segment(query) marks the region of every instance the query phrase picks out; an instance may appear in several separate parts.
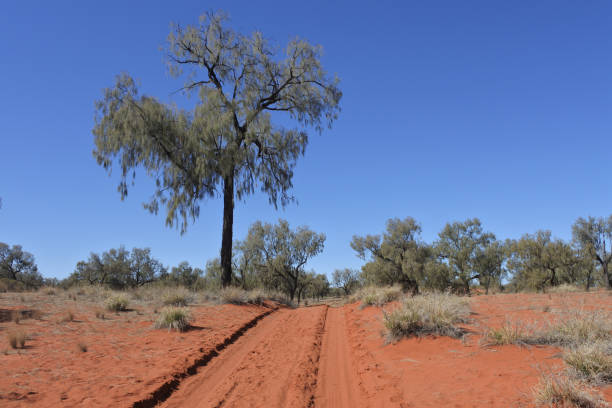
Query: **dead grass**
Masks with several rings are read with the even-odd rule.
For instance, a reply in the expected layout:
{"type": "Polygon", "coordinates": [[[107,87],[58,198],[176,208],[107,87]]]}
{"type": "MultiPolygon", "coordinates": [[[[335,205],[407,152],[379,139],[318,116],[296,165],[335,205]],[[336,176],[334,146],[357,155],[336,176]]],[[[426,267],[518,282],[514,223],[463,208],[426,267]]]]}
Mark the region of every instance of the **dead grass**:
{"type": "Polygon", "coordinates": [[[538,406],[546,406],[558,408],[602,408],[610,406],[598,396],[583,383],[577,380],[561,375],[544,375],[534,390],[535,401],[538,406]]]}
{"type": "Polygon", "coordinates": [[[187,305],[192,302],[192,298],[187,290],[176,290],[174,291],[170,291],[165,293],[162,297],[162,303],[167,306],[172,306],[183,307],[187,305]]]}
{"type": "Polygon", "coordinates": [[[497,345],[506,345],[510,344],[525,345],[525,340],[528,336],[526,327],[522,323],[512,322],[507,320],[504,325],[498,328],[489,328],[485,333],[482,340],[484,346],[497,345]]]}
{"type": "Polygon", "coordinates": [[[439,335],[459,338],[465,333],[457,324],[466,322],[470,311],[467,299],[455,295],[433,293],[405,298],[400,307],[389,313],[383,311],[384,319],[383,323],[387,331],[388,340],[397,340],[403,337],[430,335],[439,335]]]}
{"type": "Polygon", "coordinates": [[[27,334],[22,330],[14,330],[7,333],[7,338],[11,348],[16,349],[23,349],[25,346],[27,338],[27,334]]]}

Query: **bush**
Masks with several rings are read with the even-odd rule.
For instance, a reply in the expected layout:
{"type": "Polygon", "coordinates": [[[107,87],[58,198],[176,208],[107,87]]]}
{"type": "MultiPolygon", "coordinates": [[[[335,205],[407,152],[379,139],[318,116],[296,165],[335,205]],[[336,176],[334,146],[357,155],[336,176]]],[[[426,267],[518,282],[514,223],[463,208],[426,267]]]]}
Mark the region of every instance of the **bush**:
{"type": "Polygon", "coordinates": [[[25,344],[27,339],[27,335],[24,331],[20,330],[15,330],[17,331],[11,331],[7,333],[8,342],[13,349],[21,349],[25,347],[25,344]]]}
{"type": "Polygon", "coordinates": [[[354,297],[350,298],[353,300],[360,300],[362,307],[370,306],[374,305],[378,306],[382,306],[388,303],[399,299],[403,293],[399,286],[385,287],[374,287],[370,286],[362,289],[357,292],[354,297]]]}
{"type": "Polygon", "coordinates": [[[564,376],[556,375],[542,376],[539,384],[534,390],[534,394],[537,405],[546,405],[552,407],[558,407],[599,408],[603,408],[609,406],[596,395],[594,395],[580,382],[564,376]]]}
{"type": "Polygon", "coordinates": [[[160,314],[155,324],[155,328],[168,328],[169,330],[174,329],[179,331],[183,331],[187,329],[191,320],[191,316],[189,310],[184,308],[170,307],[163,309],[160,314]]]}
{"type": "Polygon", "coordinates": [[[455,324],[467,322],[469,307],[466,299],[454,295],[442,294],[427,294],[404,299],[401,307],[389,313],[384,312],[384,323],[389,340],[396,340],[404,337],[428,335],[442,335],[452,337],[459,337],[465,332],[455,324]]]}
{"type": "Polygon", "coordinates": [[[563,355],[564,360],[574,374],[578,377],[594,383],[612,383],[612,341],[600,341],[594,343],[584,344],[567,351],[563,355]]]}
{"type": "Polygon", "coordinates": [[[105,303],[106,309],[112,311],[117,312],[122,311],[126,311],[129,303],[128,298],[124,295],[115,295],[117,296],[112,296],[107,299],[105,303]]]}

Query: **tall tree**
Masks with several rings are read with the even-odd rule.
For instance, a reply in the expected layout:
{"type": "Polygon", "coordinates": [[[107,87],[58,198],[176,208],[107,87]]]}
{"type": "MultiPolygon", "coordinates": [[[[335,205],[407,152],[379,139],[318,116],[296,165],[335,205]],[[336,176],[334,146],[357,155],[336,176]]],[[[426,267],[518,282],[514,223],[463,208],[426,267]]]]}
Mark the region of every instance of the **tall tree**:
{"type": "Polygon", "coordinates": [[[609,272],[609,266],[612,259],[612,215],[606,219],[602,217],[599,218],[589,217],[585,219],[581,217],[576,220],[572,227],[572,233],[574,241],[582,251],[588,254],[601,266],[607,288],[612,290],[612,276],[609,272]]]}
{"type": "Polygon", "coordinates": [[[332,277],[332,282],[335,287],[340,288],[344,291],[345,295],[349,296],[353,289],[359,285],[359,271],[353,269],[346,268],[342,269],[337,269],[333,272],[332,277]]]}
{"type": "Polygon", "coordinates": [[[321,48],[300,39],[291,40],[280,54],[259,31],[249,36],[243,35],[226,26],[227,18],[223,13],[209,13],[202,16],[198,26],[173,26],[167,50],[170,73],[176,77],[185,75],[186,83],[182,89],[189,94],[197,94],[198,102],[191,112],[167,105],[150,96],[139,96],[134,80],[126,74],[119,76],[114,87],[105,90],[103,99],[96,103],[96,123],[93,131],[96,147],[94,154],[99,164],[110,170],[116,160],[122,172],[118,189],[123,200],[128,192],[128,179],[139,166],[156,179],[156,190],[145,208],[157,214],[160,204],[166,206],[166,225],[171,226],[180,222],[181,234],[185,232],[189,219],[195,221],[199,214],[201,200],[222,194],[224,206],[221,251],[222,282],[225,287],[231,282],[234,199],[244,199],[258,188],[267,195],[271,204],[284,206],[294,199],[288,194],[292,186],[293,169],[298,157],[304,154],[308,140],[307,129],[312,128],[319,132],[326,126],[330,127],[338,115],[341,96],[337,78],[330,78],[321,65],[321,48]],[[272,113],[285,112],[299,127],[289,129],[274,121],[272,113]]]}
{"type": "Polygon", "coordinates": [[[484,232],[480,221],[477,217],[473,219],[468,219],[464,222],[447,223],[445,227],[439,234],[439,239],[436,244],[436,250],[439,257],[446,261],[448,266],[453,274],[455,279],[462,285],[465,292],[470,294],[470,285],[473,280],[482,278],[482,274],[478,271],[479,266],[479,262],[485,250],[495,239],[495,235],[489,232],[484,232]]]}

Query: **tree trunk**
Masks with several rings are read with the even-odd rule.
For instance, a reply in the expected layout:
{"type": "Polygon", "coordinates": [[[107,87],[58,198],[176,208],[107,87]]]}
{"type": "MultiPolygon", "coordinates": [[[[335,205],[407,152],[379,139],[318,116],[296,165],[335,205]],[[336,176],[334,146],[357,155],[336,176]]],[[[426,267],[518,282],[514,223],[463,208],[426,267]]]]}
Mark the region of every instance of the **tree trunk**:
{"type": "Polygon", "coordinates": [[[604,262],[603,264],[602,262],[602,266],[604,278],[607,284],[608,289],[612,289],[612,276],[610,276],[608,269],[608,264],[604,262]]]}
{"type": "Polygon", "coordinates": [[[234,181],[233,168],[228,175],[224,177],[224,192],[223,196],[224,200],[223,221],[222,241],[220,258],[221,258],[222,275],[221,279],[222,287],[226,287],[231,284],[232,272],[232,249],[233,227],[234,193],[234,181]]]}

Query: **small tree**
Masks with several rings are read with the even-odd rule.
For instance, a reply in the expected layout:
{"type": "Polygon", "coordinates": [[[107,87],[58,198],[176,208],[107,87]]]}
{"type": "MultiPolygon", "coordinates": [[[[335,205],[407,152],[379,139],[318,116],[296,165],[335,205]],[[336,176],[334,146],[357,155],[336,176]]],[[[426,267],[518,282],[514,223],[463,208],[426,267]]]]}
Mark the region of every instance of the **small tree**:
{"type": "Polygon", "coordinates": [[[43,278],[38,271],[34,256],[30,252],[23,251],[22,246],[18,245],[14,245],[11,247],[5,243],[0,242],[0,278],[6,279],[19,282],[27,288],[35,288],[41,286],[43,282],[43,278]]]}
{"type": "Polygon", "coordinates": [[[291,230],[287,221],[281,219],[276,225],[258,222],[254,223],[250,228],[246,240],[248,245],[259,253],[258,258],[261,263],[256,266],[264,277],[264,281],[275,289],[280,287],[293,301],[298,291],[304,284],[305,266],[309,259],[321,253],[324,247],[325,235],[316,233],[305,226],[299,227],[295,230],[291,230]]]}
{"type": "Polygon", "coordinates": [[[602,217],[600,218],[589,217],[586,219],[582,218],[578,218],[572,227],[573,240],[581,250],[601,266],[602,271],[605,283],[609,289],[612,289],[612,276],[609,271],[609,266],[612,259],[612,215],[606,219],[602,217]]]}
{"type": "Polygon", "coordinates": [[[423,277],[427,261],[430,255],[430,248],[420,241],[421,226],[412,218],[408,217],[403,220],[396,218],[387,221],[386,232],[382,235],[353,236],[351,246],[360,258],[365,260],[369,257],[371,261],[364,266],[364,272],[368,280],[378,284],[387,284],[391,285],[397,283],[401,284],[405,290],[409,290],[414,293],[419,293],[419,282],[423,277]]]}
{"type": "Polygon", "coordinates": [[[445,227],[439,234],[439,239],[436,244],[436,250],[439,257],[446,261],[456,281],[461,284],[465,293],[470,294],[470,285],[473,280],[479,279],[483,276],[479,273],[479,261],[486,248],[495,240],[494,234],[488,232],[484,232],[478,217],[461,222],[447,223],[445,227]]]}
{"type": "Polygon", "coordinates": [[[185,232],[189,220],[195,220],[199,214],[201,200],[222,195],[224,204],[221,250],[222,284],[226,287],[231,281],[234,198],[242,199],[253,193],[257,187],[267,194],[271,203],[285,205],[293,199],[288,193],[292,186],[293,169],[299,156],[304,154],[308,139],[306,128],[313,128],[321,132],[324,126],[331,126],[339,111],[340,92],[337,78],[329,78],[321,64],[321,48],[298,39],[289,42],[281,57],[259,31],[247,37],[227,27],[227,18],[221,13],[208,13],[200,18],[200,25],[183,27],[176,24],[168,38],[167,52],[171,76],[186,76],[185,92],[198,95],[198,103],[190,113],[165,104],[150,96],[139,96],[134,80],[126,74],[119,76],[114,87],[105,90],[103,99],[96,103],[96,124],[93,130],[96,148],[94,154],[99,164],[109,170],[116,159],[121,170],[121,179],[118,189],[123,200],[128,194],[128,178],[139,166],[156,179],[156,189],[146,209],[157,214],[160,204],[166,206],[166,225],[181,223],[181,233],[185,232]],[[273,120],[272,113],[286,112],[302,129],[288,129],[273,120]]]}
{"type": "Polygon", "coordinates": [[[359,285],[359,278],[360,274],[359,271],[347,268],[342,269],[337,269],[333,272],[332,277],[332,282],[334,286],[342,289],[347,297],[351,293],[353,289],[359,285]]]}

